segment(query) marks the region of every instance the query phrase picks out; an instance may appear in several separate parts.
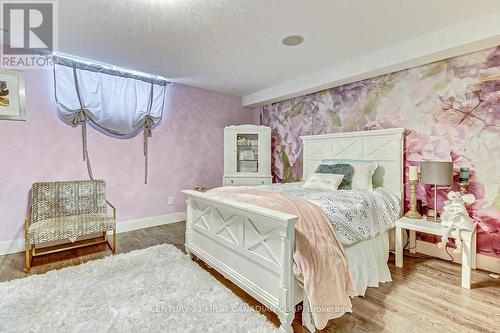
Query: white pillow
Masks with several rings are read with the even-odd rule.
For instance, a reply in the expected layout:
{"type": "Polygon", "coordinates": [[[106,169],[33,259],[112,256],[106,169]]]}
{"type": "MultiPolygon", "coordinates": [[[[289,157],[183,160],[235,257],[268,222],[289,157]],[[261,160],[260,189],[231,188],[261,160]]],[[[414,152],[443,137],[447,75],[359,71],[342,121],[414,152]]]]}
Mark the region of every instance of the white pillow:
{"type": "Polygon", "coordinates": [[[354,167],[354,172],[351,185],[352,189],[369,190],[373,190],[373,181],[372,179],[376,169],[378,167],[378,163],[359,163],[353,162],[349,163],[354,167]]]}
{"type": "Polygon", "coordinates": [[[352,189],[369,190],[373,190],[373,176],[375,172],[379,165],[377,162],[370,161],[366,160],[332,159],[328,159],[321,162],[323,164],[350,164],[354,169],[354,171],[351,186],[352,189]]]}
{"type": "Polygon", "coordinates": [[[305,189],[311,189],[327,191],[334,191],[338,190],[338,188],[343,179],[344,175],[336,174],[326,174],[314,173],[309,176],[305,182],[302,187],[305,189]]]}

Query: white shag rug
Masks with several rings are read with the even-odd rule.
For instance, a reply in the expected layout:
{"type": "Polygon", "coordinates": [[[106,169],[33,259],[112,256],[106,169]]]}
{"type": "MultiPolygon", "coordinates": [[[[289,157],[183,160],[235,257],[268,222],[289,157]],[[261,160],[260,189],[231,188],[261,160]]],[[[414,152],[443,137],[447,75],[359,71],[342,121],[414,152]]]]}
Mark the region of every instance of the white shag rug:
{"type": "Polygon", "coordinates": [[[164,244],[145,249],[117,255],[79,265],[7,282],[0,284],[0,332],[156,332],[278,332],[277,328],[262,315],[255,311],[173,245],[164,244]]]}

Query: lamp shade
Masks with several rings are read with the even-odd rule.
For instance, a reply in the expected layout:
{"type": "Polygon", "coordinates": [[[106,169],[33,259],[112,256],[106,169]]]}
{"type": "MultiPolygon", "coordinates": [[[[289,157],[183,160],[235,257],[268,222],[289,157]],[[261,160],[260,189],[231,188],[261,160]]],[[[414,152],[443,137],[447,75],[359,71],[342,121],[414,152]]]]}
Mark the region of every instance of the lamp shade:
{"type": "Polygon", "coordinates": [[[421,183],[435,185],[448,186],[453,184],[453,162],[441,161],[424,161],[420,163],[421,179],[421,183]]]}

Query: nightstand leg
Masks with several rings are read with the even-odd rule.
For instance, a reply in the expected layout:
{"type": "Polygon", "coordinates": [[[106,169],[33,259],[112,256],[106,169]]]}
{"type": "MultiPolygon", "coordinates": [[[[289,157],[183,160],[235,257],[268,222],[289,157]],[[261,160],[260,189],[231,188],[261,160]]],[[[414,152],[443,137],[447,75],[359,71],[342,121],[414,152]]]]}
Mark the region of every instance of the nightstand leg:
{"type": "Polygon", "coordinates": [[[409,233],[409,252],[413,254],[416,253],[416,231],[412,230],[410,230],[409,233]]]}
{"type": "Polygon", "coordinates": [[[395,243],[396,250],[395,248],[396,261],[395,263],[397,267],[403,267],[403,245],[404,247],[403,240],[403,229],[400,227],[396,227],[396,241],[395,239],[396,245],[395,243]]]}
{"type": "Polygon", "coordinates": [[[463,288],[471,289],[471,259],[472,255],[471,251],[472,239],[472,232],[462,232],[462,247],[463,245],[462,254],[462,280],[461,284],[463,288]]]}
{"type": "Polygon", "coordinates": [[[470,260],[471,264],[471,269],[476,270],[477,266],[477,235],[475,231],[473,231],[472,235],[471,248],[470,250],[471,256],[470,260]]]}

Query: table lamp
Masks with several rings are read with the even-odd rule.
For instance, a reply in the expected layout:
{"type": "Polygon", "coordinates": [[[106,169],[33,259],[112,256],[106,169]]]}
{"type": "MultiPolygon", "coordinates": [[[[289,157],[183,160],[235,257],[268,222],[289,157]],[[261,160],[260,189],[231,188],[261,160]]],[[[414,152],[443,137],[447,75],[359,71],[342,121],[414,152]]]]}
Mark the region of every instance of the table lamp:
{"type": "Polygon", "coordinates": [[[421,178],[420,182],[425,184],[429,184],[434,186],[434,220],[436,223],[438,221],[437,202],[437,186],[451,186],[453,183],[453,162],[441,161],[422,161],[420,165],[421,178]]]}

